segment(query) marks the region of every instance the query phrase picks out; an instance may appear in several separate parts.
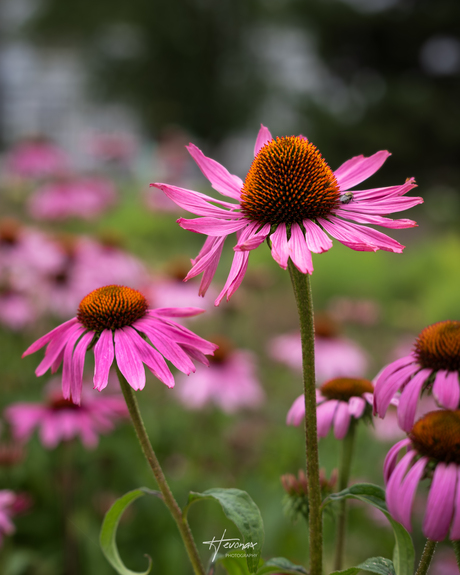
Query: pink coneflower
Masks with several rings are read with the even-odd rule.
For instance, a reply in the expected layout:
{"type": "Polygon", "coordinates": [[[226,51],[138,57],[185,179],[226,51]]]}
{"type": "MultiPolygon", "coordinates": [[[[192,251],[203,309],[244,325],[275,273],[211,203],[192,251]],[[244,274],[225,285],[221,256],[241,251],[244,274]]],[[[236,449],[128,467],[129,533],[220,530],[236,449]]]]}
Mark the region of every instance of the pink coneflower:
{"type": "Polygon", "coordinates": [[[81,177],[83,178],[67,179],[46,184],[36,190],[29,199],[28,208],[32,217],[42,220],[62,220],[73,217],[88,219],[98,216],[114,203],[117,195],[114,186],[109,180],[99,177],[81,177]]]}
{"type": "Polygon", "coordinates": [[[213,339],[219,344],[219,348],[211,359],[209,369],[199,367],[192,380],[182,376],[178,382],[178,397],[184,406],[191,409],[200,409],[209,404],[214,404],[226,413],[233,413],[242,408],[255,408],[260,406],[266,397],[256,374],[254,355],[247,350],[235,349],[225,338],[217,337],[213,339]]]}
{"type": "MultiPolygon", "coordinates": [[[[365,375],[368,365],[367,354],[358,344],[349,339],[340,336],[337,325],[325,315],[317,314],[315,318],[315,367],[317,383],[321,383],[335,377],[361,377],[365,375]]],[[[302,353],[300,333],[296,332],[275,337],[269,344],[270,355],[275,359],[298,371],[302,371],[302,353]]]]}
{"type": "Polygon", "coordinates": [[[451,529],[449,537],[452,541],[460,539],[460,454],[459,450],[460,440],[460,411],[452,411],[438,410],[427,414],[415,423],[408,437],[399,442],[390,449],[385,460],[384,475],[387,486],[386,495],[388,509],[393,518],[401,523],[407,530],[411,532],[411,514],[416,490],[420,481],[427,476],[431,481],[422,530],[425,536],[434,541],[442,541],[451,529]],[[397,464],[397,458],[400,451],[405,447],[409,449],[397,464]]]}
{"type": "MultiPolygon", "coordinates": [[[[358,419],[365,415],[366,405],[372,404],[373,394],[373,385],[369,380],[343,377],[330,380],[322,385],[316,392],[317,404],[317,428],[319,437],[326,437],[333,425],[336,439],[343,439],[347,434],[352,417],[358,419]]],[[[305,418],[305,402],[304,395],[300,395],[294,402],[287,415],[287,424],[298,426],[305,418]]]]}
{"type": "Polygon", "coordinates": [[[187,375],[195,370],[192,359],[204,364],[210,364],[204,354],[211,355],[218,347],[169,319],[176,317],[186,317],[200,314],[202,310],[195,308],[167,308],[149,309],[147,301],[139,291],[123,286],[111,285],[95,289],[81,301],[76,316],[40,338],[24,352],[23,357],[37,351],[47,345],[44,358],[36,370],[37,376],[43,375],[49,368],[54,373],[63,361],[62,387],[64,398],[80,404],[85,355],[89,347],[94,349],[95,363],[94,388],[100,391],[107,386],[110,367],[115,359],[119,369],[134,390],[144,389],[145,384],[144,363],[155,376],[169,387],[174,387],[174,379],[165,358],[187,375]],[[144,337],[149,339],[153,345],[149,344],[144,337]]]}
{"type": "Polygon", "coordinates": [[[207,157],[193,144],[188,145],[188,150],[215,190],[238,203],[218,200],[197,192],[162,183],[151,184],[161,189],[182,208],[203,217],[191,220],[181,218],[177,221],[183,228],[208,236],[186,279],[204,273],[199,293],[205,294],[215,273],[226,237],[233,232],[238,233],[235,254],[229,276],[223,290],[216,300],[217,306],[226,293],[228,299],[238,288],[247,269],[249,253],[270,237],[272,257],[286,270],[289,257],[300,272],[312,274],[313,269],[311,252],[320,253],[328,250],[333,246],[329,234],[348,247],[361,251],[376,251],[380,249],[401,253],[404,246],[384,234],[361,224],[374,224],[390,228],[414,227],[415,222],[406,219],[394,220],[382,216],[407,209],[423,202],[419,197],[402,198],[416,184],[411,177],[403,185],[350,192],[349,190],[375,173],[390,155],[388,151],[381,151],[368,158],[358,156],[348,160],[333,173],[316,147],[303,136],[292,136],[273,139],[268,129],[262,125],[255,144],[255,157],[244,182],[215,161],[207,157]]]}
{"type": "Polygon", "coordinates": [[[89,153],[95,158],[102,161],[115,163],[127,166],[132,162],[137,150],[137,143],[134,137],[128,133],[98,133],[92,135],[88,143],[89,153]]]}
{"type": "Polygon", "coordinates": [[[459,406],[460,398],[459,372],[460,368],[460,321],[442,321],[429,326],[420,333],[415,343],[412,353],[390,364],[381,372],[376,380],[374,399],[374,414],[384,417],[390,401],[398,390],[402,390],[398,408],[398,421],[401,428],[408,433],[414,424],[418,399],[424,391],[431,391],[436,400],[443,408],[456,410],[459,406]]]}
{"type": "Polygon", "coordinates": [[[29,497],[25,494],[17,494],[10,490],[0,490],[0,548],[3,543],[4,536],[13,534],[15,531],[15,527],[11,519],[16,515],[21,513],[29,508],[31,503],[29,497]]]}
{"type": "Polygon", "coordinates": [[[63,173],[68,169],[69,161],[67,156],[63,150],[45,138],[38,137],[22,141],[13,148],[9,153],[7,157],[6,164],[7,169],[15,175],[25,178],[33,178],[31,179],[46,177],[63,173]]]}
{"type": "Polygon", "coordinates": [[[79,436],[85,447],[92,448],[97,447],[99,435],[111,432],[119,420],[129,415],[123,396],[109,395],[101,396],[84,387],[81,405],[77,406],[69,400],[64,399],[60,390],[52,389],[48,394],[47,400],[43,403],[18,403],[8,406],[5,412],[5,418],[11,426],[14,439],[19,442],[25,442],[29,440],[35,429],[39,429],[39,436],[42,443],[47,449],[53,449],[61,442],[71,440],[79,436]]]}

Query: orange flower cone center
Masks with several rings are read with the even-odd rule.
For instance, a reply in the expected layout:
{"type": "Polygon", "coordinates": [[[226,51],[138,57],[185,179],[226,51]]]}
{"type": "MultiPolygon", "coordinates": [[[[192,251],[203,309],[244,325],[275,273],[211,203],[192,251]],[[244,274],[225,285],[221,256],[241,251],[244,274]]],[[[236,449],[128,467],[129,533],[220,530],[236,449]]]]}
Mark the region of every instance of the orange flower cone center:
{"type": "Polygon", "coordinates": [[[443,321],[429,326],[422,331],[418,337],[416,342],[414,351],[417,358],[422,367],[437,370],[460,371],[460,321],[443,321]]]}
{"type": "Polygon", "coordinates": [[[334,378],[323,384],[320,388],[321,394],[328,399],[333,399],[343,401],[347,401],[352,397],[362,397],[365,392],[373,393],[374,388],[371,382],[367,379],[349,378],[334,378]]]}
{"type": "Polygon", "coordinates": [[[274,139],[262,147],[254,159],[244,183],[241,196],[241,210],[248,218],[262,224],[299,223],[306,219],[313,219],[326,216],[339,204],[340,190],[334,174],[315,146],[302,137],[289,136],[274,139]]]}
{"type": "Polygon", "coordinates": [[[77,314],[78,320],[87,328],[96,332],[100,332],[107,328],[112,330],[128,326],[145,315],[148,305],[147,301],[143,295],[137,290],[123,286],[111,285],[96,289],[86,296],[80,303],[77,314]]]}
{"type": "Polygon", "coordinates": [[[443,462],[460,464],[460,411],[439,410],[428,413],[415,423],[409,436],[415,448],[420,455],[426,456],[443,462]]]}

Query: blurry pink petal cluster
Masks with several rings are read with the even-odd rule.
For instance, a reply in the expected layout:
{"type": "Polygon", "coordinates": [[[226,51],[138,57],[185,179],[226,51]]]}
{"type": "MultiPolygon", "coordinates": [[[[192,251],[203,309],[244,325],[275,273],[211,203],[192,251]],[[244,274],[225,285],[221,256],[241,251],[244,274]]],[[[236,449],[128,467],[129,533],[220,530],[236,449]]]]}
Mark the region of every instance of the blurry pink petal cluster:
{"type": "Polygon", "coordinates": [[[49,141],[43,138],[36,138],[23,141],[17,144],[9,153],[6,160],[6,169],[13,175],[21,177],[25,179],[38,179],[63,174],[68,170],[69,164],[69,160],[67,155],[61,148],[49,141]]]}
{"type": "Polygon", "coordinates": [[[214,303],[218,306],[225,295],[228,300],[240,285],[247,270],[249,253],[270,238],[272,257],[285,270],[290,258],[301,273],[313,273],[312,252],[321,253],[333,247],[329,234],[348,247],[360,251],[375,251],[382,249],[401,254],[403,246],[388,236],[362,224],[372,224],[395,229],[415,226],[415,222],[405,219],[393,220],[383,216],[410,208],[422,202],[420,197],[402,197],[416,185],[412,177],[403,184],[389,187],[349,191],[375,173],[390,155],[388,151],[380,151],[370,157],[358,156],[347,161],[333,173],[315,146],[302,136],[274,138],[266,127],[261,126],[254,148],[254,159],[245,181],[230,173],[219,163],[207,157],[192,143],[187,149],[215,190],[233,202],[218,200],[198,192],[163,183],[152,183],[181,207],[201,217],[192,220],[181,218],[177,222],[185,229],[208,236],[186,279],[203,273],[199,295],[205,294],[215,274],[227,235],[237,232],[234,258],[226,284],[214,303]]]}
{"type": "Polygon", "coordinates": [[[186,408],[193,409],[200,409],[208,405],[214,405],[226,413],[232,413],[244,408],[257,408],[265,401],[265,395],[256,373],[255,356],[248,350],[232,349],[224,338],[212,338],[219,344],[219,348],[214,354],[207,369],[199,366],[193,378],[179,377],[177,390],[179,399],[186,408]]]}
{"type": "Polygon", "coordinates": [[[116,197],[115,188],[111,181],[101,177],[82,177],[78,178],[67,178],[47,183],[35,190],[28,201],[28,209],[31,216],[39,220],[63,220],[74,217],[86,219],[92,219],[104,212],[107,208],[115,203],[116,197]]]}
{"type": "Polygon", "coordinates": [[[18,403],[8,406],[5,412],[5,418],[11,426],[14,439],[19,442],[27,442],[37,428],[40,440],[46,449],[54,449],[60,442],[67,441],[79,437],[86,448],[95,448],[98,443],[99,435],[109,434],[115,428],[115,424],[124,418],[128,417],[128,411],[122,395],[100,395],[91,390],[88,385],[83,386],[82,400],[80,407],[62,397],[62,393],[52,381],[45,402],[41,403],[18,403]]]}
{"type": "Polygon", "coordinates": [[[25,494],[17,494],[10,490],[0,490],[0,547],[2,546],[4,537],[6,535],[12,535],[15,531],[15,527],[12,521],[13,517],[25,511],[29,508],[31,503],[29,497],[25,494]]]}
{"type": "Polygon", "coordinates": [[[203,310],[195,308],[169,308],[149,309],[147,299],[138,291],[125,286],[109,285],[94,290],[81,301],[78,309],[77,316],[59,326],[39,339],[24,352],[23,357],[46,347],[44,358],[36,369],[36,375],[41,377],[49,368],[53,374],[63,362],[62,388],[64,397],[80,405],[85,356],[88,349],[93,349],[95,359],[94,388],[100,391],[107,386],[110,368],[114,362],[134,390],[144,389],[146,379],[144,365],[161,381],[169,387],[174,387],[174,378],[165,360],[169,360],[176,368],[187,374],[195,371],[194,360],[209,366],[207,355],[212,355],[218,346],[203,339],[171,319],[177,317],[188,317],[200,314],[203,310]]]}
{"type": "Polygon", "coordinates": [[[88,149],[90,154],[99,161],[119,164],[127,166],[132,162],[137,150],[137,143],[135,139],[131,134],[117,132],[119,133],[98,133],[94,134],[89,138],[88,145],[88,149]]]}
{"type": "MultiPolygon", "coordinates": [[[[317,425],[318,437],[326,437],[333,426],[336,439],[342,439],[347,435],[352,417],[358,419],[363,416],[367,405],[372,405],[373,399],[373,387],[371,382],[363,379],[347,378],[335,378],[323,384],[320,389],[316,389],[317,413],[317,425]]],[[[290,425],[299,426],[305,418],[305,400],[303,394],[295,400],[288,413],[286,423],[290,425]]]]}

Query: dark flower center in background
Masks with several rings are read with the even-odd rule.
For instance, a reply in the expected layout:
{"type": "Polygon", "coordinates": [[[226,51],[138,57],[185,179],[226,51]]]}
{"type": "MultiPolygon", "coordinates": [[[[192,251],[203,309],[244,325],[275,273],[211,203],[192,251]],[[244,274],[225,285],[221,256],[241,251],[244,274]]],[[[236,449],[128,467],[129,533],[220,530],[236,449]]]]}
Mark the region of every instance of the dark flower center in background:
{"type": "Polygon", "coordinates": [[[337,322],[327,313],[323,312],[315,313],[314,326],[315,336],[318,337],[332,339],[336,338],[339,334],[339,326],[337,322]]]}
{"type": "Polygon", "coordinates": [[[217,350],[214,351],[214,355],[208,357],[211,364],[217,365],[221,365],[225,363],[232,352],[234,347],[231,341],[225,337],[220,335],[218,335],[211,338],[212,341],[219,346],[217,350]]]}
{"type": "Polygon", "coordinates": [[[70,400],[65,399],[60,395],[56,393],[56,396],[51,398],[49,402],[49,407],[53,410],[57,411],[69,409],[71,410],[80,409],[82,408],[78,405],[77,405],[70,400]]]}
{"type": "Polygon", "coordinates": [[[6,218],[0,221],[0,244],[4,244],[6,246],[13,246],[18,243],[18,241],[21,229],[21,225],[15,220],[11,218],[6,218]]]}
{"type": "Polygon", "coordinates": [[[416,341],[414,351],[418,361],[422,367],[437,370],[441,370],[456,371],[460,370],[460,321],[445,321],[436,323],[425,328],[419,335],[416,341]]]}
{"type": "Polygon", "coordinates": [[[373,393],[374,388],[371,382],[367,379],[351,378],[334,378],[323,384],[320,388],[321,394],[328,399],[333,399],[343,401],[347,401],[352,397],[362,397],[365,392],[373,393]]]}
{"type": "Polygon", "coordinates": [[[460,465],[460,411],[439,410],[437,411],[429,412],[414,424],[409,436],[415,448],[420,455],[426,456],[447,463],[453,462],[460,465]]]}
{"type": "Polygon", "coordinates": [[[110,285],[96,289],[86,296],[81,302],[78,309],[77,316],[78,320],[87,328],[96,332],[100,332],[106,329],[117,329],[130,325],[138,319],[144,316],[148,306],[147,300],[139,291],[125,286],[110,285]]]}
{"type": "Polygon", "coordinates": [[[254,159],[244,183],[241,196],[241,210],[250,219],[261,223],[281,224],[298,223],[305,219],[313,219],[326,216],[339,204],[340,191],[334,174],[315,146],[303,138],[292,136],[275,139],[264,145],[254,159]]]}

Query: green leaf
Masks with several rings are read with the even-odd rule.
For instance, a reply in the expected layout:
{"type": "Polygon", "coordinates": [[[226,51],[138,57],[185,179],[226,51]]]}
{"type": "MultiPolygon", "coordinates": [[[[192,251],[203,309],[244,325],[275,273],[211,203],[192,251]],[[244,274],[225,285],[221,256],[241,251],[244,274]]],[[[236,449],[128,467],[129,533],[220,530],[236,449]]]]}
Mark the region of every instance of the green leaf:
{"type": "MultiPolygon", "coordinates": [[[[224,567],[228,575],[249,575],[247,564],[244,558],[235,557],[230,554],[223,555],[218,553],[215,563],[218,563],[224,567]]],[[[209,573],[213,575],[214,571],[212,568],[209,573]]]]}
{"type": "Polygon", "coordinates": [[[370,558],[365,561],[358,566],[349,568],[345,570],[336,571],[329,575],[355,575],[361,571],[365,571],[382,575],[395,575],[394,565],[391,560],[385,558],[379,557],[370,558]]]}
{"type": "Polygon", "coordinates": [[[392,526],[395,538],[395,545],[393,557],[393,562],[396,575],[413,575],[414,571],[415,553],[411,537],[404,527],[393,519],[388,512],[385,500],[385,491],[381,487],[371,484],[362,483],[354,485],[338,493],[333,494],[326,498],[323,504],[323,509],[330,503],[345,498],[354,498],[370,504],[384,513],[392,526]]]}
{"type": "MultiPolygon", "coordinates": [[[[213,488],[202,493],[190,492],[187,505],[184,510],[184,516],[185,516],[191,504],[197,501],[205,499],[213,499],[219,502],[227,518],[233,522],[243,537],[243,542],[238,548],[232,547],[246,554],[246,561],[250,573],[256,573],[258,566],[261,552],[264,540],[264,527],[262,518],[258,507],[246,492],[238,489],[233,489],[213,488]]],[[[220,550],[232,549],[231,544],[236,542],[220,543],[224,535],[219,538],[213,537],[212,542],[207,542],[216,554],[220,550]]]]}
{"type": "Polygon", "coordinates": [[[147,570],[143,572],[136,572],[127,568],[122,561],[118,552],[116,541],[116,533],[119,522],[124,511],[133,501],[146,494],[161,496],[159,492],[153,491],[146,488],[140,488],[129,492],[117,499],[106,514],[101,528],[100,537],[100,545],[105,556],[109,562],[120,575],[147,575],[150,571],[152,562],[151,558],[147,555],[149,564],[147,570]]]}
{"type": "Polygon", "coordinates": [[[277,557],[269,560],[257,571],[256,575],[280,574],[293,575],[303,575],[308,573],[302,566],[296,565],[286,559],[282,557],[277,557]]]}

